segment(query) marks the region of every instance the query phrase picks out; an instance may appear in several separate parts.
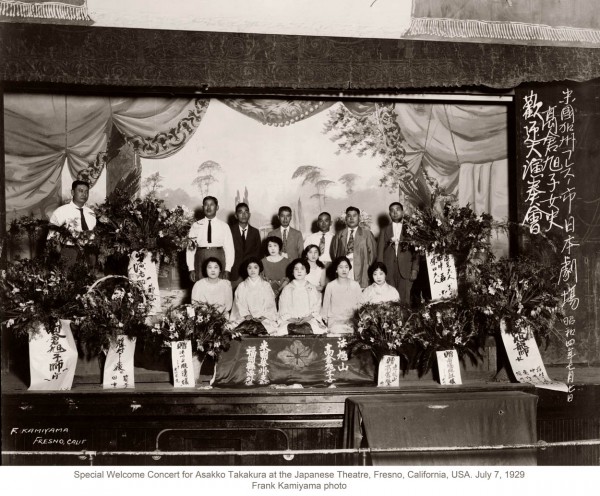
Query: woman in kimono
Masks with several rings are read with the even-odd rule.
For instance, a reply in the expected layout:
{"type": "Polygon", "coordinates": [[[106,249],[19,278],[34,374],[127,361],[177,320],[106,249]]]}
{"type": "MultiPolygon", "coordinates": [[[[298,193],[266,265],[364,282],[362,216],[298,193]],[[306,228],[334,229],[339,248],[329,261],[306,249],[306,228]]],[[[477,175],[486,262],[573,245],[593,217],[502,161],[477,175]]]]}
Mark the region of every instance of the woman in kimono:
{"type": "Polygon", "coordinates": [[[369,276],[373,283],[362,291],[362,303],[379,303],[395,301],[399,301],[400,297],[398,291],[392,286],[386,283],[387,269],[384,263],[380,262],[377,262],[369,268],[369,276]]]}
{"type": "Polygon", "coordinates": [[[270,284],[261,277],[263,266],[261,260],[255,257],[251,257],[241,262],[240,273],[244,279],[238,286],[235,293],[233,309],[231,315],[231,321],[236,326],[236,330],[246,334],[257,335],[268,333],[276,335],[278,331],[278,317],[275,300],[275,296],[270,284]]]}
{"type": "Polygon", "coordinates": [[[305,279],[310,270],[310,266],[307,260],[298,258],[290,263],[288,269],[291,282],[283,288],[279,302],[280,334],[325,334],[327,330],[320,315],[321,297],[315,286],[305,279]]]}
{"type": "Polygon", "coordinates": [[[233,300],[231,282],[226,279],[220,279],[220,275],[222,271],[222,265],[220,260],[214,257],[209,257],[204,262],[202,266],[202,272],[203,278],[197,281],[193,287],[191,297],[192,303],[197,303],[204,302],[219,306],[222,310],[228,317],[232,307],[233,300]]]}
{"type": "Polygon", "coordinates": [[[335,259],[332,264],[332,269],[336,276],[334,280],[328,283],[325,289],[322,312],[321,313],[328,327],[330,333],[335,334],[346,334],[353,333],[353,318],[354,312],[361,304],[362,291],[359,283],[348,277],[352,266],[350,260],[344,256],[335,259]]]}

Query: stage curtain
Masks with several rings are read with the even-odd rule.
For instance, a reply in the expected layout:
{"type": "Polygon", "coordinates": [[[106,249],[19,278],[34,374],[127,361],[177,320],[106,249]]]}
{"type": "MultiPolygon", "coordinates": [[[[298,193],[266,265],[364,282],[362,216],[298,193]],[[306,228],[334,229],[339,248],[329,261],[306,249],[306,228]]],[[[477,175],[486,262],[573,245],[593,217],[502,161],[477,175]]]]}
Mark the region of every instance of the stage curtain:
{"type": "MultiPolygon", "coordinates": [[[[48,216],[60,203],[62,167],[66,164],[73,179],[84,175],[98,164],[97,157],[106,150],[107,137],[113,123],[119,130],[136,148],[143,158],[161,158],[174,154],[184,146],[197,128],[209,104],[208,99],[136,98],[118,98],[56,95],[6,94],[4,102],[5,110],[6,203],[8,219],[32,213],[37,216],[48,216]]],[[[98,175],[95,169],[92,179],[98,175]]]]}
{"type": "Polygon", "coordinates": [[[223,103],[235,110],[266,125],[281,126],[286,126],[305,119],[323,111],[329,108],[336,102],[330,101],[308,100],[254,99],[223,99],[223,103]]]}
{"type": "Polygon", "coordinates": [[[110,118],[110,109],[105,98],[81,97],[58,95],[30,95],[13,94],[5,96],[5,128],[6,188],[7,216],[11,217],[33,213],[40,216],[46,215],[59,204],[62,168],[65,163],[74,178],[93,161],[106,144],[106,128],[110,118]]]}
{"type": "Polygon", "coordinates": [[[168,157],[180,150],[188,141],[194,133],[205,114],[209,104],[210,99],[160,98],[111,98],[110,102],[113,123],[143,158],[156,159],[168,157]]]}

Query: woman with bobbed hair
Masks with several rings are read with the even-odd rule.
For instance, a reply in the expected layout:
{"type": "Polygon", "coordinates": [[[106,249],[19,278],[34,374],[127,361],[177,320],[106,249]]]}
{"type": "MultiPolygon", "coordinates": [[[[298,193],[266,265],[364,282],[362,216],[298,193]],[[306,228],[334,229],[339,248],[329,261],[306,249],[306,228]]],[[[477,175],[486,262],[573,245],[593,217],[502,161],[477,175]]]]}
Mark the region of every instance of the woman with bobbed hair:
{"type": "Polygon", "coordinates": [[[232,289],[230,281],[226,279],[219,279],[223,268],[222,263],[217,257],[208,257],[202,265],[202,272],[203,278],[197,281],[193,287],[191,297],[192,303],[197,303],[204,302],[219,306],[226,315],[229,315],[233,302],[232,289]]]}
{"type": "Polygon", "coordinates": [[[266,333],[276,335],[278,331],[278,317],[274,293],[270,284],[261,277],[263,266],[261,260],[256,257],[251,257],[241,262],[240,273],[244,280],[238,286],[235,293],[233,309],[231,315],[231,320],[237,330],[245,334],[258,335],[266,333]]]}
{"type": "Polygon", "coordinates": [[[369,278],[374,282],[362,291],[362,303],[381,303],[395,301],[399,301],[400,297],[397,289],[386,283],[387,270],[386,265],[381,262],[375,262],[369,269],[369,278]]]}
{"type": "Polygon", "coordinates": [[[268,236],[265,241],[267,248],[268,256],[262,259],[262,263],[264,268],[263,275],[264,279],[270,283],[276,298],[280,296],[281,291],[289,282],[286,276],[286,270],[290,261],[280,253],[283,246],[283,242],[279,237],[273,236],[268,236]]]}
{"type": "Polygon", "coordinates": [[[349,278],[350,271],[352,267],[350,260],[346,256],[342,256],[335,259],[332,263],[332,272],[336,275],[335,279],[327,284],[323,299],[323,306],[321,314],[327,325],[330,333],[335,334],[346,334],[353,333],[353,317],[355,309],[359,307],[361,302],[362,291],[358,282],[349,278]]]}
{"type": "Polygon", "coordinates": [[[310,271],[310,266],[307,260],[299,258],[292,261],[287,268],[292,281],[282,289],[279,302],[280,334],[325,334],[327,330],[320,315],[321,295],[314,286],[306,280],[306,276],[310,271]]]}

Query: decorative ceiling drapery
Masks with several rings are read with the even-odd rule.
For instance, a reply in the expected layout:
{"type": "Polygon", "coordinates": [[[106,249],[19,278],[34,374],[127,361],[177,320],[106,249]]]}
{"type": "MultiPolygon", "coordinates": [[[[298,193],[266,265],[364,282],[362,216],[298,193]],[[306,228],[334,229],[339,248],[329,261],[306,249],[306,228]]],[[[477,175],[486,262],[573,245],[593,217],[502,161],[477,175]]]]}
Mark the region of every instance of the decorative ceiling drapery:
{"type": "MultiPolygon", "coordinates": [[[[106,148],[107,136],[113,124],[143,158],[164,158],[176,153],[188,142],[202,120],[211,101],[206,99],[159,98],[111,98],[8,94],[5,98],[5,130],[7,215],[37,214],[44,215],[59,203],[61,168],[66,163],[73,178],[102,166],[97,158],[106,148]]],[[[489,184],[482,186],[482,182],[491,181],[494,168],[505,167],[507,155],[507,116],[505,106],[412,103],[395,103],[390,105],[398,136],[389,143],[391,154],[402,146],[402,159],[410,174],[417,177],[424,167],[447,192],[458,194],[459,177],[464,199],[489,211],[494,209],[489,202],[490,191],[489,184]]],[[[226,99],[225,103],[232,109],[265,124],[278,126],[289,125],[312,116],[329,108],[337,102],[330,101],[256,99],[226,99]]],[[[347,101],[342,103],[354,115],[359,117],[373,114],[378,108],[374,102],[347,101]]]]}
{"type": "MultiPolygon", "coordinates": [[[[209,100],[172,98],[117,98],[55,95],[7,94],[5,100],[6,203],[8,216],[33,213],[42,216],[59,203],[62,167],[66,163],[73,178],[84,176],[88,170],[98,166],[97,156],[106,149],[107,135],[113,123],[144,158],[161,158],[171,155],[181,149],[197,128],[209,104],[209,100]]],[[[95,180],[99,171],[94,171],[89,177],[95,180]]]]}

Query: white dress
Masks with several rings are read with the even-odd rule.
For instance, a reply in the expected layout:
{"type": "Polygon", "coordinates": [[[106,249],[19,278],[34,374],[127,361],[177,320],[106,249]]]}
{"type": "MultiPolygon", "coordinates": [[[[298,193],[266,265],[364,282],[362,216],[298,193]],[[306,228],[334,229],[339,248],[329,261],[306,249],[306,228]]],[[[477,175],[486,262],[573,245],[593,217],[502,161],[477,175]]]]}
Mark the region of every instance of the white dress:
{"type": "Polygon", "coordinates": [[[362,297],[362,303],[379,303],[395,301],[399,301],[400,297],[398,291],[392,286],[386,283],[379,285],[374,283],[363,290],[362,297]]]}
{"type": "Polygon", "coordinates": [[[225,314],[228,315],[232,307],[233,300],[232,289],[230,281],[225,279],[217,279],[217,283],[210,283],[208,278],[202,278],[194,284],[191,296],[192,303],[197,303],[204,302],[220,306],[225,314]]]}
{"type": "Polygon", "coordinates": [[[327,284],[323,300],[322,316],[326,320],[330,333],[335,334],[346,334],[353,333],[352,319],[355,309],[360,306],[362,294],[359,283],[354,280],[349,280],[347,284],[340,283],[339,279],[335,279],[327,284]]]}
{"type": "Polygon", "coordinates": [[[313,267],[311,265],[310,272],[307,274],[305,279],[316,287],[320,286],[322,283],[322,279],[325,269],[317,266],[313,267]]]}
{"type": "Polygon", "coordinates": [[[287,326],[292,318],[298,318],[311,317],[309,323],[314,334],[323,334],[327,332],[327,329],[318,325],[323,323],[320,313],[321,301],[321,294],[314,285],[305,280],[302,281],[294,280],[284,287],[281,293],[279,301],[279,316],[280,320],[279,335],[287,335],[288,331],[287,326]]]}
{"type": "Polygon", "coordinates": [[[231,314],[231,322],[237,326],[242,322],[248,314],[257,319],[263,317],[262,323],[269,334],[277,335],[278,331],[278,317],[274,293],[269,283],[261,278],[254,281],[248,278],[238,285],[235,294],[233,308],[231,314]]]}

